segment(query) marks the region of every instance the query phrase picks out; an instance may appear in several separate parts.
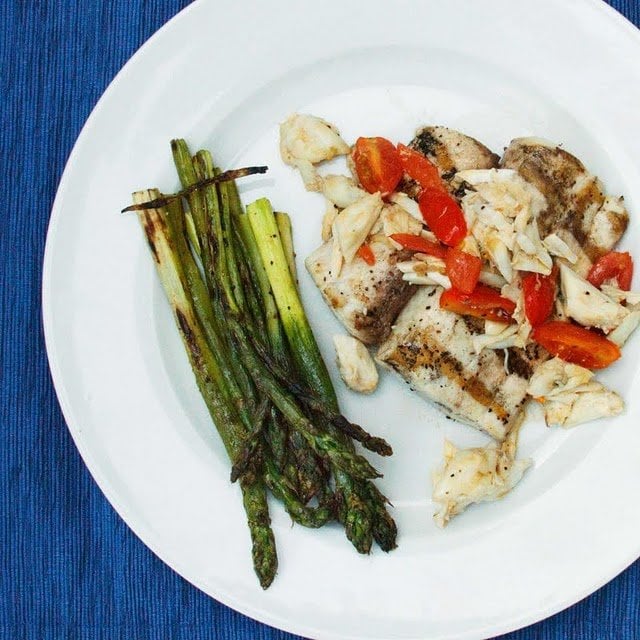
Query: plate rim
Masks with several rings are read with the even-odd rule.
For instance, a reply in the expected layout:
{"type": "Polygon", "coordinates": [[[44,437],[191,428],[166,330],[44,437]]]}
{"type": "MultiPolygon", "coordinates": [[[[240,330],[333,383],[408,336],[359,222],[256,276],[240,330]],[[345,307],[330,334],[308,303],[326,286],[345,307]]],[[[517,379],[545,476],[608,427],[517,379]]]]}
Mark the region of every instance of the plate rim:
{"type": "MultiPolygon", "coordinates": [[[[177,13],[146,39],[114,76],[92,109],[81,129],[67,159],[57,187],[48,223],[42,262],[41,293],[41,316],[45,346],[52,382],[67,428],[80,455],[90,474],[111,506],[134,534],[152,553],[182,578],[210,597],[240,613],[259,622],[287,632],[311,638],[325,638],[339,640],[364,640],[368,635],[336,635],[310,625],[300,624],[270,613],[268,609],[245,604],[242,599],[225,590],[221,591],[211,584],[206,584],[194,577],[187,577],[179,559],[167,551],[160,551],[156,536],[141,522],[132,523],[136,518],[118,498],[118,493],[101,471],[82,435],[74,416],[71,397],[66,390],[62,372],[56,360],[50,300],[54,288],[50,276],[54,257],[54,248],[58,222],[62,212],[67,186],[75,167],[81,149],[89,135],[94,122],[102,111],[107,98],[114,92],[121,79],[162,35],[212,0],[195,0],[177,13]]],[[[640,557],[640,538],[635,548],[628,557],[595,583],[577,590],[570,597],[560,598],[558,602],[512,618],[501,624],[492,624],[453,636],[445,635],[437,637],[470,640],[508,633],[542,621],[574,605],[595,592],[614,579],[640,557]]],[[[600,11],[605,19],[613,22],[635,40],[640,50],[640,29],[604,0],[573,0],[574,4],[590,5],[600,11]]],[[[415,636],[419,640],[426,636],[415,636]]]]}

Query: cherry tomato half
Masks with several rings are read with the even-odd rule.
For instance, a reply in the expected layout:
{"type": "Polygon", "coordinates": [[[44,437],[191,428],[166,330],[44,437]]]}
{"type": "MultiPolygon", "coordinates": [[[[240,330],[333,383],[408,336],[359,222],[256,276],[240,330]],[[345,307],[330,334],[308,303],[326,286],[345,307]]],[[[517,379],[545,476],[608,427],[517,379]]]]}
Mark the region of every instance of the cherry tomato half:
{"type": "Polygon", "coordinates": [[[373,137],[369,138],[359,137],[356,142],[353,152],[353,158],[359,181],[366,191],[370,193],[379,192],[384,195],[393,192],[403,176],[402,164],[395,146],[387,139],[380,137],[373,137]]]}
{"type": "Polygon", "coordinates": [[[583,327],[568,322],[552,321],[535,328],[532,334],[533,339],[554,355],[568,362],[592,369],[604,369],[622,356],[618,346],[600,334],[583,327]]]}
{"type": "Polygon", "coordinates": [[[630,290],[633,273],[633,261],[631,255],[627,252],[610,252],[597,260],[591,268],[587,278],[590,283],[599,288],[606,280],[608,280],[612,278],[616,280],[619,288],[626,291],[630,290]]]}
{"type": "Polygon", "coordinates": [[[427,225],[440,241],[452,247],[457,245],[467,236],[467,227],[463,212],[456,202],[450,195],[439,189],[429,188],[424,190],[420,197],[419,204],[420,210],[427,225]]]}
{"type": "Polygon", "coordinates": [[[403,170],[424,189],[429,188],[433,188],[447,192],[441,178],[437,167],[429,159],[419,152],[401,143],[397,145],[398,153],[402,164],[403,170]]]}
{"type": "Polygon", "coordinates": [[[523,276],[522,281],[522,286],[524,298],[524,308],[525,314],[533,328],[547,321],[553,310],[556,295],[557,267],[554,266],[552,273],[547,276],[536,273],[529,273],[523,276]]]}
{"type": "Polygon", "coordinates": [[[510,300],[501,296],[498,291],[479,283],[471,294],[466,294],[454,289],[445,290],[440,296],[440,307],[447,310],[463,315],[471,316],[503,323],[511,323],[516,304],[510,300]]]}
{"type": "Polygon", "coordinates": [[[448,250],[446,258],[446,272],[451,282],[453,288],[470,295],[474,290],[478,282],[482,266],[482,260],[478,257],[472,255],[455,247],[448,250]]]}
{"type": "Polygon", "coordinates": [[[402,233],[396,233],[389,237],[407,249],[440,258],[444,260],[447,254],[447,248],[441,245],[430,241],[420,236],[402,233]]]}

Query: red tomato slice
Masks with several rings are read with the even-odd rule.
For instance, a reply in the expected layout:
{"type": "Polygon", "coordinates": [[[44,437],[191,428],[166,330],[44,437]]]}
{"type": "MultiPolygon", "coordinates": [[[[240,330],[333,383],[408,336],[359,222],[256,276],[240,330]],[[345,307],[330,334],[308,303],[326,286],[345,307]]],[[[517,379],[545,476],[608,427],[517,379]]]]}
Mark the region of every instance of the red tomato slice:
{"type": "Polygon", "coordinates": [[[379,192],[384,195],[393,192],[403,176],[402,164],[395,146],[387,139],[380,137],[365,138],[359,137],[356,142],[353,152],[353,158],[359,181],[367,192],[372,193],[379,192]]]}
{"type": "Polygon", "coordinates": [[[441,245],[430,241],[420,236],[402,233],[396,233],[389,237],[407,249],[440,258],[444,260],[447,254],[447,248],[441,245]]]}
{"type": "Polygon", "coordinates": [[[463,212],[451,196],[440,189],[429,188],[424,190],[420,197],[419,206],[425,222],[440,241],[449,246],[456,246],[467,236],[467,227],[463,212]]]}
{"type": "Polygon", "coordinates": [[[423,188],[433,188],[447,192],[441,178],[437,167],[427,158],[417,151],[401,143],[396,146],[404,171],[423,188]]]}
{"type": "Polygon", "coordinates": [[[557,268],[554,266],[551,274],[547,276],[535,273],[530,273],[523,276],[522,283],[525,315],[533,327],[539,326],[547,320],[551,314],[553,310],[556,294],[557,268]]]}
{"type": "Polygon", "coordinates": [[[358,249],[356,253],[359,257],[365,261],[368,265],[373,266],[376,262],[375,254],[371,248],[368,244],[362,244],[358,249]]]}
{"type": "Polygon", "coordinates": [[[504,323],[511,323],[516,304],[510,300],[501,296],[498,291],[479,283],[471,294],[466,294],[454,289],[445,290],[440,296],[440,307],[456,313],[504,323]]]}
{"type": "Polygon", "coordinates": [[[532,337],[553,355],[559,357],[564,360],[591,369],[604,369],[622,356],[618,346],[600,334],[580,326],[568,322],[550,321],[534,329],[532,337]]]}
{"type": "Polygon", "coordinates": [[[458,290],[463,293],[470,294],[473,292],[478,282],[482,266],[482,260],[457,248],[450,248],[447,253],[446,260],[446,271],[453,288],[458,290]]]}
{"type": "Polygon", "coordinates": [[[606,280],[614,278],[617,282],[619,288],[626,291],[630,290],[633,273],[633,262],[632,258],[628,252],[610,252],[597,260],[590,270],[587,278],[590,283],[599,288],[606,280]]]}

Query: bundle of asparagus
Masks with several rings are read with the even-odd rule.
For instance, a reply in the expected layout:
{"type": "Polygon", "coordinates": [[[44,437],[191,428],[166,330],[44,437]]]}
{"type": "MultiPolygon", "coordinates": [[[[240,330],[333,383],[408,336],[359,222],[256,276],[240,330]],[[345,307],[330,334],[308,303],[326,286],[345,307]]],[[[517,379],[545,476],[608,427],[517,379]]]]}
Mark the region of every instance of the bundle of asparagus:
{"type": "Polygon", "coordinates": [[[286,214],[274,213],[268,200],[260,199],[243,210],[234,178],[265,171],[265,167],[256,167],[220,173],[206,150],[192,156],[184,140],[172,140],[171,148],[183,191],[167,196],[154,189],[133,193],[134,204],[124,210],[137,210],[161,281],[169,301],[201,393],[231,461],[231,481],[239,481],[251,536],[254,568],[263,588],[269,587],[277,571],[277,557],[267,502],[266,487],[281,501],[295,523],[317,528],[335,519],[343,524],[348,538],[360,553],[369,553],[374,539],[385,552],[396,547],[396,524],[387,511],[387,500],[371,482],[380,475],[354,447],[354,439],[370,450],[384,456],[392,454],[390,446],[341,415],[332,383],[298,296],[290,221],[286,214]]]}

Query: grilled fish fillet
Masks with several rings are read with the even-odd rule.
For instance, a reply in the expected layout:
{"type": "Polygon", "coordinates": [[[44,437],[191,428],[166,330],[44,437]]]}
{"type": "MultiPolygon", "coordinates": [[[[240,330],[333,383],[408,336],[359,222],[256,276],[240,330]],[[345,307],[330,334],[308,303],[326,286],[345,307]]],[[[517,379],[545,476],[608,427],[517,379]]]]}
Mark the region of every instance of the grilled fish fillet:
{"type": "Polygon", "coordinates": [[[628,222],[628,215],[620,198],[607,197],[598,178],[590,174],[580,160],[558,146],[539,138],[519,138],[513,140],[507,148],[501,162],[502,167],[515,170],[527,181],[532,184],[546,197],[548,208],[537,218],[541,238],[555,232],[566,241],[568,233],[570,246],[579,246],[592,262],[609,251],[618,241],[626,229],[628,222]]]}
{"type": "MultiPolygon", "coordinates": [[[[487,147],[475,139],[460,132],[443,126],[428,126],[419,130],[408,146],[425,156],[438,167],[441,177],[448,186],[458,171],[473,169],[487,169],[496,168],[499,163],[499,156],[490,151],[487,147]]],[[[399,189],[416,198],[419,191],[418,183],[405,177],[399,189]]],[[[455,191],[452,185],[450,191],[455,191]]]]}
{"type": "MultiPolygon", "coordinates": [[[[403,251],[396,251],[379,243],[375,244],[376,262],[371,268],[358,258],[342,267],[339,278],[333,279],[330,273],[332,242],[331,239],[308,257],[305,264],[328,304],[350,333],[366,344],[379,344],[389,335],[393,321],[416,290],[415,286],[403,281],[402,274],[396,267],[396,263],[408,259],[411,254],[403,251]]],[[[457,131],[439,126],[430,126],[420,130],[409,145],[427,156],[438,168],[445,181],[451,180],[456,171],[466,169],[486,169],[498,166],[499,157],[476,140],[457,131]]],[[[406,177],[398,188],[414,197],[418,194],[418,185],[406,177]]]]}
{"type": "Polygon", "coordinates": [[[413,297],[400,314],[388,339],[380,346],[376,358],[380,363],[398,372],[413,388],[438,405],[450,417],[480,429],[499,441],[503,440],[509,432],[522,418],[528,383],[535,362],[547,356],[545,351],[533,343],[525,349],[509,348],[506,363],[503,352],[486,349],[477,354],[474,350],[471,337],[482,330],[482,324],[440,308],[439,301],[442,289],[435,286],[423,286],[413,297]]]}
{"type": "Polygon", "coordinates": [[[402,280],[402,274],[396,267],[397,262],[408,259],[411,254],[405,251],[396,251],[384,242],[377,242],[370,245],[376,258],[375,264],[370,266],[357,256],[351,263],[343,265],[337,278],[331,275],[331,264],[334,238],[320,246],[306,259],[305,265],[329,306],[351,334],[366,344],[378,344],[388,336],[393,322],[400,311],[415,291],[415,287],[402,280]]]}

